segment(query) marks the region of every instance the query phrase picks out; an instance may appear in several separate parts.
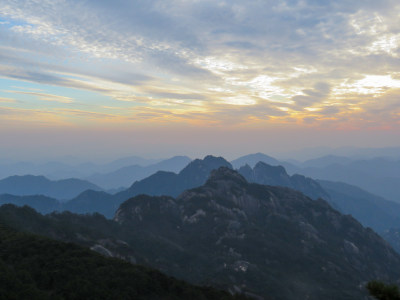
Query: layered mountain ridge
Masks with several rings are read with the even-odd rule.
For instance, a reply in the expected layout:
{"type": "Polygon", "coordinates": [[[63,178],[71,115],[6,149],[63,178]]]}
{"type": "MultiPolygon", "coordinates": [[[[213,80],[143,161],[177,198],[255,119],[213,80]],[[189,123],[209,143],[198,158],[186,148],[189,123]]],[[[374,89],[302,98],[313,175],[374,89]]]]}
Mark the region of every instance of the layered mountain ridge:
{"type": "MultiPolygon", "coordinates": [[[[22,196],[0,195],[0,204],[11,203],[17,205],[29,205],[43,213],[67,210],[78,213],[89,213],[98,212],[109,218],[113,217],[115,212],[121,203],[130,198],[140,194],[177,196],[185,190],[199,186],[205,183],[211,171],[221,166],[232,168],[231,164],[221,157],[214,157],[210,155],[202,159],[196,159],[190,163],[178,174],[170,172],[160,171],[142,180],[133,183],[130,188],[113,195],[104,192],[87,190],[66,203],[60,203],[56,200],[46,196],[22,196]]],[[[353,186],[339,182],[319,181],[297,174],[290,176],[282,166],[272,166],[259,161],[253,168],[247,165],[243,166],[238,170],[248,181],[261,184],[283,186],[298,190],[315,200],[319,198],[326,200],[336,209],[347,214],[351,214],[365,226],[369,226],[380,233],[390,229],[400,227],[400,205],[371,194],[353,186]]],[[[269,159],[269,157],[261,154],[257,154],[242,158],[244,162],[259,158],[269,159]]]]}
{"type": "Polygon", "coordinates": [[[87,190],[101,191],[102,190],[99,186],[87,181],[73,178],[54,181],[50,180],[43,176],[25,175],[23,176],[13,176],[0,180],[0,194],[11,194],[17,196],[40,195],[54,198],[58,200],[64,201],[72,199],[81,193],[87,190]]]}
{"type": "MultiPolygon", "coordinates": [[[[31,224],[35,217],[20,217],[20,226],[27,230],[36,230],[62,239],[67,237],[75,242],[81,243],[97,251],[118,257],[129,257],[130,261],[143,263],[176,277],[197,284],[209,284],[236,292],[242,292],[269,299],[366,299],[366,292],[363,287],[367,281],[374,279],[394,281],[400,277],[400,257],[387,243],[370,229],[366,229],[351,216],[341,214],[323,200],[314,200],[287,187],[267,186],[247,182],[243,176],[228,167],[222,167],[213,171],[204,185],[183,192],[177,197],[139,195],[122,203],[116,213],[113,221],[96,216],[81,216],[70,214],[54,214],[40,217],[42,221],[31,224]],[[67,219],[71,223],[69,231],[64,229],[67,219]],[[60,218],[57,226],[48,226],[60,218]]],[[[13,215],[9,210],[6,216],[13,215]]]]}

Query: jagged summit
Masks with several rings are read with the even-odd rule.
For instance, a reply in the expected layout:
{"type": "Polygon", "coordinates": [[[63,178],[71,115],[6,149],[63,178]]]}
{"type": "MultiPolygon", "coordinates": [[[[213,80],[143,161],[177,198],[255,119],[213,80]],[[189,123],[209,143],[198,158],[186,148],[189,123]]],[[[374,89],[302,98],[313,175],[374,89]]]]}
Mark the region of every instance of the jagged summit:
{"type": "Polygon", "coordinates": [[[272,157],[265,154],[258,152],[260,153],[257,153],[246,155],[234,160],[231,162],[232,164],[235,168],[239,168],[247,164],[248,165],[252,167],[254,167],[257,163],[261,161],[271,165],[279,165],[280,163],[279,161],[272,157]]]}
{"type": "Polygon", "coordinates": [[[196,159],[189,163],[182,171],[177,174],[176,173],[160,171],[140,181],[135,182],[129,189],[116,195],[117,201],[124,201],[136,195],[142,194],[177,196],[185,190],[203,185],[207,180],[212,170],[222,167],[232,168],[231,164],[223,158],[209,155],[202,159],[196,159]]]}
{"type": "Polygon", "coordinates": [[[277,166],[273,166],[261,161],[257,163],[254,168],[256,170],[267,170],[274,175],[283,176],[285,177],[288,176],[288,175],[284,167],[279,165],[277,166]]]}
{"type": "Polygon", "coordinates": [[[247,182],[245,178],[236,171],[233,170],[227,167],[220,167],[220,168],[213,170],[210,175],[208,179],[206,185],[214,183],[218,181],[231,181],[240,184],[246,184],[247,182]]]}
{"type": "Polygon", "coordinates": [[[227,167],[232,169],[232,165],[222,157],[216,157],[211,155],[207,155],[202,159],[196,159],[189,163],[179,174],[183,176],[191,175],[195,172],[199,173],[200,172],[202,176],[205,173],[207,173],[207,177],[211,171],[220,167],[223,166],[227,167]]]}
{"type": "Polygon", "coordinates": [[[292,176],[288,175],[284,167],[280,166],[272,166],[267,164],[263,162],[258,162],[253,169],[248,165],[241,167],[238,171],[247,181],[264,185],[281,186],[288,187],[300,191],[311,198],[314,199],[322,198],[328,201],[330,200],[329,194],[327,194],[317,181],[314,180],[305,176],[296,174],[292,176]]]}

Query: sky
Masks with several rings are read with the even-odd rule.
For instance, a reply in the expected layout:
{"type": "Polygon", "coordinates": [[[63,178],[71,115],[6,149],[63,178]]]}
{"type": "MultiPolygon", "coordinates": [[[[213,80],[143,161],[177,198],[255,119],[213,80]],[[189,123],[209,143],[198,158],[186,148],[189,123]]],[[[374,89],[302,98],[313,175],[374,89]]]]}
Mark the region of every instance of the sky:
{"type": "Polygon", "coordinates": [[[0,157],[6,158],[55,157],[65,155],[77,155],[95,158],[128,155],[159,157],[181,154],[197,157],[208,153],[229,156],[258,152],[273,154],[306,147],[375,147],[400,146],[400,1],[343,1],[306,0],[302,1],[214,0],[105,1],[59,0],[0,0],[0,157]]]}

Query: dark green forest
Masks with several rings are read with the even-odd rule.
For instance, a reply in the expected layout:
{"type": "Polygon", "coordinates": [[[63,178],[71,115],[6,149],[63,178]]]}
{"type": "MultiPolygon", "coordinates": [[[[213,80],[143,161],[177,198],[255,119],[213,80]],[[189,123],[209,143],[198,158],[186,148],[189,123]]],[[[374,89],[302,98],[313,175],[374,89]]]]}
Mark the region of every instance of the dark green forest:
{"type": "Polygon", "coordinates": [[[207,287],[197,287],[164,275],[158,271],[145,267],[131,264],[115,258],[107,258],[87,249],[71,243],[65,243],[26,233],[16,231],[0,223],[0,299],[245,299],[240,296],[232,296],[226,292],[207,287]]]}

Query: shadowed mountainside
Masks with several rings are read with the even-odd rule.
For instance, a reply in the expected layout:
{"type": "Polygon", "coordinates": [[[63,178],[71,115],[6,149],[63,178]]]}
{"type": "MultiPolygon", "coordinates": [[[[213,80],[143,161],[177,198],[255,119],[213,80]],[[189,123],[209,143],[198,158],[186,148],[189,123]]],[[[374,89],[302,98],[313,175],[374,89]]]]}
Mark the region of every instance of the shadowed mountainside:
{"type": "MultiPolygon", "coordinates": [[[[370,229],[366,229],[350,216],[344,215],[333,209],[324,200],[313,200],[290,188],[266,186],[247,182],[240,174],[226,167],[214,171],[204,185],[184,192],[178,197],[139,195],[124,202],[115,215],[114,222],[99,216],[79,216],[68,213],[39,216],[40,220],[32,225],[34,218],[20,217],[20,227],[55,236],[61,239],[68,237],[83,244],[114,256],[120,256],[149,265],[169,274],[194,283],[204,283],[234,291],[241,291],[275,299],[361,299],[367,295],[362,286],[369,280],[378,279],[390,281],[400,277],[400,258],[387,243],[370,229]],[[70,220],[71,228],[66,230],[66,220],[70,220]],[[50,227],[46,222],[59,225],[50,227]]],[[[19,214],[11,205],[0,208],[0,214],[15,220],[19,214]]]]}
{"type": "Polygon", "coordinates": [[[56,241],[26,233],[21,233],[0,224],[0,282],[0,298],[5,299],[230,299],[241,298],[232,296],[228,293],[210,288],[193,286],[164,275],[158,271],[141,266],[135,266],[121,260],[105,257],[87,249],[73,244],[56,241]]]}
{"type": "Polygon", "coordinates": [[[271,166],[259,161],[253,169],[247,165],[240,168],[238,171],[242,175],[250,182],[268,185],[285,186],[300,191],[314,200],[321,198],[329,202],[335,208],[345,214],[350,214],[353,216],[365,226],[368,226],[380,233],[393,227],[400,227],[400,205],[395,202],[389,201],[380,197],[367,192],[355,186],[339,182],[334,182],[322,180],[314,180],[301,175],[296,174],[291,176],[286,173],[285,169],[281,166],[271,166]]]}

